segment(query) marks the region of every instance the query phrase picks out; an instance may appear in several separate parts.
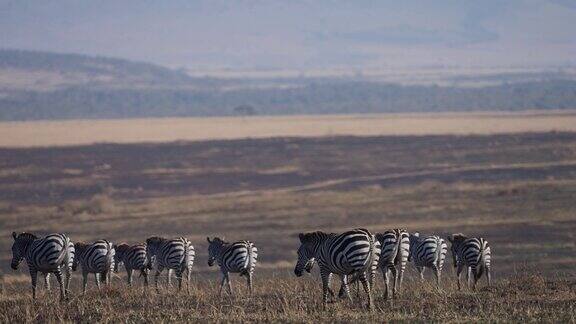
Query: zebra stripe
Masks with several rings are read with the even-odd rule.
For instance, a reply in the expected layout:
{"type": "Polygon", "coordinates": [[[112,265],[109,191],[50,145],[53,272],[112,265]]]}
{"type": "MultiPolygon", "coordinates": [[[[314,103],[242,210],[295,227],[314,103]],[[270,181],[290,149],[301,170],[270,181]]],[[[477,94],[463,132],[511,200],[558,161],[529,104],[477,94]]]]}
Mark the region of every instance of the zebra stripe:
{"type": "Polygon", "coordinates": [[[115,263],[114,271],[118,273],[118,268],[121,263],[124,264],[127,274],[127,280],[129,285],[132,286],[132,278],[133,270],[137,270],[140,271],[140,276],[144,277],[144,285],[148,287],[148,274],[152,267],[152,263],[148,258],[146,252],[146,245],[140,244],[131,246],[124,243],[116,246],[115,263]]]}
{"type": "Polygon", "coordinates": [[[110,276],[114,266],[114,262],[115,250],[113,244],[107,240],[101,239],[103,240],[98,240],[91,244],[89,244],[82,242],[78,242],[74,245],[76,252],[76,257],[73,264],[73,270],[76,271],[79,264],[82,268],[83,284],[83,292],[85,293],[87,285],[87,280],[89,273],[94,273],[97,286],[100,289],[100,282],[102,279],[106,285],[110,284],[110,276]]]}
{"type": "Polygon", "coordinates": [[[160,237],[152,237],[147,239],[146,244],[146,249],[148,258],[156,263],[155,284],[157,292],[159,291],[158,282],[159,277],[164,268],[168,268],[168,275],[170,275],[170,271],[171,269],[175,270],[179,285],[179,291],[182,287],[182,276],[183,272],[186,272],[187,289],[189,292],[189,286],[190,274],[195,255],[194,249],[190,242],[186,238],[182,237],[175,239],[168,239],[160,237]]]}
{"type": "Polygon", "coordinates": [[[380,257],[380,261],[378,265],[383,274],[385,283],[385,298],[389,298],[389,272],[392,272],[393,288],[393,296],[395,296],[401,287],[409,253],[410,245],[409,235],[407,231],[403,229],[392,229],[380,234],[376,234],[376,239],[380,242],[382,251],[380,257]]]}
{"type": "Polygon", "coordinates": [[[410,244],[410,251],[408,261],[412,261],[420,274],[422,281],[425,277],[423,276],[425,268],[431,268],[434,272],[438,287],[440,284],[441,274],[447,250],[447,245],[441,237],[437,236],[420,237],[418,232],[409,236],[410,244]]]}
{"type": "Polygon", "coordinates": [[[469,238],[461,234],[453,234],[448,239],[451,243],[451,249],[454,267],[457,267],[457,277],[458,289],[461,289],[460,280],[461,271],[466,267],[467,273],[466,271],[468,285],[470,285],[470,277],[472,277],[472,289],[475,289],[476,284],[485,271],[488,285],[489,287],[491,284],[491,250],[487,240],[480,238],[469,238]]]}
{"type": "Polygon", "coordinates": [[[12,232],[14,242],[12,246],[12,258],[11,265],[12,269],[16,270],[20,262],[25,259],[29,269],[32,285],[32,295],[35,300],[36,294],[37,273],[40,272],[43,274],[48,289],[49,288],[48,277],[48,273],[54,273],[60,288],[60,299],[64,299],[68,292],[70,279],[70,272],[74,258],[75,251],[73,244],[67,236],[63,234],[50,234],[41,239],[30,233],[23,233],[19,234],[12,232]],[[65,278],[65,283],[62,279],[62,272],[64,272],[65,278]]]}
{"type": "Polygon", "coordinates": [[[215,260],[218,264],[223,276],[220,286],[219,295],[221,295],[222,289],[225,283],[227,283],[227,288],[230,295],[232,295],[232,289],[229,277],[229,273],[240,273],[241,276],[246,276],[248,288],[251,296],[253,291],[252,283],[254,270],[257,262],[257,249],[252,242],[246,241],[239,241],[232,243],[226,242],[217,237],[212,240],[207,236],[207,240],[209,244],[208,251],[209,254],[208,265],[213,266],[215,260]]]}
{"type": "Polygon", "coordinates": [[[323,285],[323,303],[325,307],[328,301],[328,294],[331,292],[329,288],[332,274],[336,274],[340,276],[342,285],[345,289],[349,297],[347,279],[349,275],[358,274],[360,280],[368,297],[368,307],[372,308],[373,304],[368,277],[380,252],[373,235],[367,229],[356,229],[339,235],[331,233],[329,234],[320,231],[299,235],[301,244],[298,250],[298,260],[294,270],[296,276],[301,277],[304,270],[309,272],[315,262],[318,262],[323,285]]]}

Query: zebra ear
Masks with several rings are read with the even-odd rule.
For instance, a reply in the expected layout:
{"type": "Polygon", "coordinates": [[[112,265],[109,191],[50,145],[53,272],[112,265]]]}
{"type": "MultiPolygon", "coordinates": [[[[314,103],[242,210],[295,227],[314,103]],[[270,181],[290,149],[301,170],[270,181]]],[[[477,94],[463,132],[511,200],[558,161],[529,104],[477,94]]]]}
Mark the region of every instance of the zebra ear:
{"type": "Polygon", "coordinates": [[[211,243],[211,241],[209,237],[207,237],[207,242],[210,243],[211,243]]]}
{"type": "Polygon", "coordinates": [[[452,234],[453,235],[449,235],[447,238],[449,242],[453,243],[454,241],[454,235],[452,234]]]}
{"type": "Polygon", "coordinates": [[[12,232],[12,235],[15,240],[17,237],[17,233],[16,232],[12,232]]]}
{"type": "Polygon", "coordinates": [[[299,239],[302,243],[303,242],[305,235],[303,233],[299,233],[299,239]]]}

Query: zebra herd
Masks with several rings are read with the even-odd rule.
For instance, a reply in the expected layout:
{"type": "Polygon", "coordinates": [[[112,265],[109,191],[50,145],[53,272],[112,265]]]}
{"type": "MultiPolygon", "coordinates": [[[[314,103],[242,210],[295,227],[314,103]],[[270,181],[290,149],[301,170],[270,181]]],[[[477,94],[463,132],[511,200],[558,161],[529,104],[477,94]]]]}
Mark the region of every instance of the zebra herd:
{"type": "MultiPolygon", "coordinates": [[[[371,289],[378,269],[383,273],[385,287],[385,298],[396,297],[401,288],[406,264],[412,261],[423,280],[424,269],[429,268],[433,271],[438,286],[440,285],[441,273],[448,249],[447,243],[442,237],[434,235],[422,236],[418,233],[409,234],[405,229],[393,229],[374,235],[366,229],[356,229],[339,234],[327,233],[319,231],[299,234],[300,246],[297,252],[298,257],[294,272],[297,277],[303,276],[304,271],[310,272],[316,263],[319,267],[323,290],[323,302],[326,307],[329,297],[335,297],[329,285],[333,275],[339,275],[341,284],[338,296],[351,299],[349,285],[359,281],[368,297],[368,307],[373,308],[371,289]]],[[[42,273],[47,288],[49,289],[49,274],[54,273],[60,287],[60,298],[64,299],[68,291],[71,273],[81,266],[83,279],[83,293],[86,289],[88,274],[94,274],[96,283],[100,288],[100,280],[109,285],[112,271],[117,272],[121,263],[126,268],[128,285],[132,284],[133,271],[138,270],[147,287],[150,271],[155,267],[155,287],[158,292],[158,278],[165,268],[168,272],[168,279],[170,283],[170,272],[174,270],[178,283],[178,290],[182,289],[182,281],[185,277],[188,291],[191,270],[195,257],[195,250],[190,241],[183,237],[172,239],[160,237],[150,237],[143,244],[129,245],[124,243],[115,245],[107,240],[98,240],[90,244],[79,242],[74,244],[65,234],[53,234],[40,238],[30,233],[13,233],[12,259],[11,266],[15,271],[24,258],[29,268],[32,284],[32,296],[36,297],[37,273],[42,273]]],[[[213,266],[216,261],[222,274],[219,295],[226,284],[228,293],[232,295],[229,273],[236,273],[246,277],[248,289],[251,295],[253,276],[259,252],[251,241],[228,242],[216,237],[208,239],[208,265],[213,266]]],[[[469,286],[473,289],[484,272],[489,286],[491,282],[491,253],[489,243],[483,238],[466,237],[462,234],[453,234],[447,238],[450,243],[454,266],[457,270],[457,283],[460,290],[460,274],[465,269],[469,286]]]]}

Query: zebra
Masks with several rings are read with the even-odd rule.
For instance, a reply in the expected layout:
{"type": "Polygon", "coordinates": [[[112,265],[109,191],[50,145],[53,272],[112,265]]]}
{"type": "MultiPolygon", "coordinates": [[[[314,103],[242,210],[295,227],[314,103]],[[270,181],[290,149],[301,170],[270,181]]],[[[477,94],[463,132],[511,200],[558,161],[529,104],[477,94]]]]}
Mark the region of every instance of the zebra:
{"type": "Polygon", "coordinates": [[[368,297],[368,305],[369,309],[373,309],[373,302],[370,289],[370,281],[368,279],[374,264],[380,253],[379,249],[373,235],[367,229],[355,229],[338,235],[333,233],[325,233],[320,231],[309,233],[300,233],[299,237],[301,244],[298,250],[298,260],[295,267],[294,272],[297,277],[302,276],[304,270],[310,272],[315,262],[318,262],[323,286],[323,304],[325,308],[328,301],[328,295],[332,293],[330,289],[330,283],[332,274],[340,275],[342,287],[345,289],[345,293],[349,296],[347,280],[349,275],[358,274],[359,279],[368,297]]]}
{"type": "Polygon", "coordinates": [[[83,293],[86,293],[87,282],[89,273],[94,273],[96,283],[98,288],[100,289],[100,281],[103,280],[106,285],[110,285],[110,277],[114,267],[114,263],[115,249],[113,243],[103,239],[102,240],[98,240],[91,244],[80,242],[75,243],[76,257],[74,261],[72,270],[76,271],[79,265],[81,266],[83,279],[83,293]]]}
{"type": "Polygon", "coordinates": [[[36,296],[37,273],[42,272],[46,286],[49,290],[49,273],[53,273],[57,279],[60,289],[60,300],[62,300],[68,295],[72,263],[73,263],[75,252],[74,246],[70,239],[64,234],[52,234],[48,235],[43,238],[39,238],[33,234],[25,232],[18,234],[14,231],[12,234],[14,241],[12,248],[12,255],[11,268],[16,271],[20,262],[25,259],[28,266],[31,278],[33,300],[36,296]],[[62,277],[64,272],[64,282],[62,277]]]}
{"type": "Polygon", "coordinates": [[[385,298],[389,298],[389,272],[391,272],[393,277],[393,293],[394,298],[401,287],[409,253],[410,244],[409,235],[407,231],[403,229],[393,229],[384,232],[376,234],[376,239],[381,243],[381,252],[379,265],[378,265],[382,272],[385,284],[385,298]]]}
{"type": "Polygon", "coordinates": [[[431,268],[434,272],[438,288],[440,285],[441,273],[447,250],[447,245],[441,237],[433,235],[432,236],[420,237],[420,233],[415,233],[410,235],[409,238],[410,244],[408,260],[413,262],[420,275],[422,281],[424,278],[424,271],[426,267],[431,268]]]}
{"type": "Polygon", "coordinates": [[[227,283],[228,294],[232,295],[232,290],[229,273],[238,273],[242,276],[246,277],[250,295],[252,295],[253,287],[252,283],[254,270],[257,262],[257,249],[252,242],[246,241],[239,241],[231,243],[225,241],[217,237],[211,240],[208,236],[207,240],[209,244],[208,249],[209,258],[208,259],[208,266],[212,267],[215,261],[218,263],[223,276],[220,286],[219,295],[221,295],[222,289],[225,283],[227,283]]]}
{"type": "Polygon", "coordinates": [[[488,241],[482,238],[469,238],[460,233],[449,236],[448,239],[451,243],[451,249],[454,267],[457,268],[457,279],[458,289],[461,289],[460,280],[460,274],[464,267],[466,267],[467,272],[466,272],[468,285],[470,286],[470,276],[472,273],[472,289],[475,290],[476,283],[485,271],[488,285],[489,287],[491,284],[491,249],[488,243],[488,241]]]}
{"type": "MultiPolygon", "coordinates": [[[[393,276],[393,296],[396,296],[402,284],[404,271],[406,267],[409,251],[410,242],[408,232],[403,229],[392,229],[375,235],[375,239],[380,243],[381,251],[378,263],[371,269],[372,281],[378,268],[380,268],[383,275],[385,286],[385,299],[389,298],[389,272],[391,272],[393,276]]],[[[349,280],[349,284],[358,280],[357,276],[355,276],[349,280]]],[[[342,296],[342,288],[339,295],[342,296]]]]}
{"type": "Polygon", "coordinates": [[[170,276],[170,268],[175,270],[179,285],[179,291],[182,287],[182,275],[185,270],[186,272],[187,291],[189,292],[189,283],[191,270],[195,256],[195,251],[190,242],[186,238],[182,237],[175,239],[168,239],[161,237],[151,237],[146,240],[146,252],[149,260],[154,260],[156,264],[155,283],[156,291],[159,292],[158,281],[160,275],[164,268],[168,268],[168,276],[170,276]]]}
{"type": "Polygon", "coordinates": [[[142,244],[133,245],[131,246],[125,243],[123,243],[116,246],[115,260],[114,272],[118,272],[119,265],[123,263],[127,273],[128,286],[132,286],[132,276],[133,270],[139,270],[141,275],[144,279],[144,285],[148,287],[148,276],[149,272],[152,268],[152,263],[149,259],[146,252],[146,245],[142,244]]]}

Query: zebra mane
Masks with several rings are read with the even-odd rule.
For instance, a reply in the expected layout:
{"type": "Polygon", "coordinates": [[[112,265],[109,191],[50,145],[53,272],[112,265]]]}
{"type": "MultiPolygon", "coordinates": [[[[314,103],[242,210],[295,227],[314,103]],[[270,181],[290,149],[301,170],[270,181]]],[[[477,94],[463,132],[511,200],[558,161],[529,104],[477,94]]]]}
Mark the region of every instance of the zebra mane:
{"type": "Polygon", "coordinates": [[[89,244],[85,242],[76,242],[75,244],[74,242],[74,247],[76,254],[80,254],[91,244],[89,244]]]}
{"type": "Polygon", "coordinates": [[[155,236],[151,237],[150,237],[146,240],[146,244],[149,245],[158,242],[166,241],[167,239],[163,237],[155,236]]]}
{"type": "Polygon", "coordinates": [[[211,242],[215,242],[223,245],[229,244],[230,243],[218,237],[213,237],[215,238],[211,240],[211,242]]]}
{"type": "Polygon", "coordinates": [[[300,233],[299,236],[301,243],[307,243],[317,239],[323,240],[329,237],[337,235],[334,233],[327,233],[320,231],[314,231],[316,232],[304,233],[300,233]]]}
{"type": "Polygon", "coordinates": [[[130,249],[130,245],[126,244],[128,243],[122,242],[124,243],[121,243],[115,246],[115,250],[118,251],[123,251],[128,249],[129,247],[130,249]]]}
{"type": "Polygon", "coordinates": [[[37,239],[39,238],[35,235],[31,233],[27,232],[23,232],[19,234],[16,234],[16,232],[13,232],[13,236],[15,240],[16,239],[26,241],[32,241],[37,239]]]}
{"type": "Polygon", "coordinates": [[[457,234],[453,234],[449,236],[448,235],[448,240],[452,243],[458,243],[462,242],[467,239],[468,239],[468,237],[461,233],[455,233],[457,234]]]}

